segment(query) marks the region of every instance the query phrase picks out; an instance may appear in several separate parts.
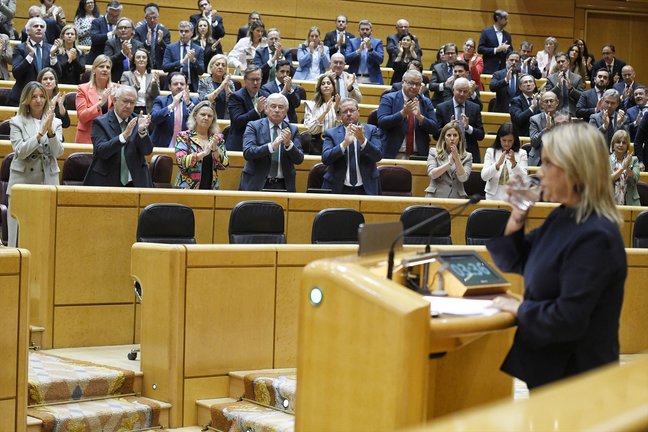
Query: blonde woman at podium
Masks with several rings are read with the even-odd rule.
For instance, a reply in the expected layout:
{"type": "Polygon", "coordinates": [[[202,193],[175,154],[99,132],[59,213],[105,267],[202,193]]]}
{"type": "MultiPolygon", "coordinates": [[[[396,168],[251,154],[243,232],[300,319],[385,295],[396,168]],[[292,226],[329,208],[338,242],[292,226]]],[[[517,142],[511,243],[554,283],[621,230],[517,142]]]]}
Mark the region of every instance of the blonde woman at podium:
{"type": "Polygon", "coordinates": [[[493,306],[516,315],[518,327],[513,344],[502,366],[502,370],[526,382],[531,389],[610,363],[617,362],[619,358],[619,320],[627,271],[626,255],[620,229],[622,219],[615,205],[608,154],[603,135],[590,125],[573,123],[556,127],[543,136],[543,162],[538,172],[544,200],[561,204],[549,214],[540,227],[525,234],[525,224],[532,201],[516,200],[513,191],[509,199],[520,207],[514,206],[503,235],[488,242],[487,247],[497,265],[502,271],[523,274],[525,284],[524,299],[520,302],[508,297],[497,297],[493,306]]]}

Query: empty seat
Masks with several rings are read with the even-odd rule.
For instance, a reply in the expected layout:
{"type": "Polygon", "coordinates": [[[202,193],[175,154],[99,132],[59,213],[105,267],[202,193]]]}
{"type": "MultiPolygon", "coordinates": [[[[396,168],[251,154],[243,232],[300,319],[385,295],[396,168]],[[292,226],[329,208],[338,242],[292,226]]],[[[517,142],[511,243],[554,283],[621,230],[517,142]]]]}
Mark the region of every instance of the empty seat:
{"type": "Polygon", "coordinates": [[[343,244],[358,244],[358,231],[359,225],[364,223],[364,216],[359,211],[348,208],[333,208],[321,210],[316,216],[313,222],[311,240],[313,244],[322,244],[326,243],[343,244]]]}
{"type": "Polygon", "coordinates": [[[64,102],[64,107],[68,110],[76,110],[76,99],[77,93],[75,92],[70,92],[65,95],[64,102]]]}
{"type": "Polygon", "coordinates": [[[480,208],[475,210],[468,216],[466,228],[466,236],[465,240],[467,245],[484,245],[487,240],[502,234],[506,225],[510,215],[510,211],[505,209],[491,208],[480,208]]]}
{"type": "Polygon", "coordinates": [[[309,173],[307,181],[307,193],[330,193],[332,189],[322,189],[323,182],[323,178],[327,168],[323,163],[318,163],[312,167],[309,173]]]}
{"type": "Polygon", "coordinates": [[[377,109],[373,109],[369,114],[367,119],[367,123],[376,126],[378,126],[377,111],[377,109]]]}
{"type": "Polygon", "coordinates": [[[485,196],[485,189],[486,183],[481,177],[481,172],[479,171],[472,170],[469,175],[468,180],[464,184],[464,189],[466,193],[469,197],[476,194],[481,196],[483,199],[485,196]]]}
{"type": "Polygon", "coordinates": [[[229,223],[229,238],[230,244],[282,244],[286,243],[284,223],[284,209],[278,204],[274,202],[258,200],[259,201],[243,201],[237,204],[232,210],[229,223]]]}
{"type": "Polygon", "coordinates": [[[637,217],[634,222],[633,229],[633,248],[648,248],[648,211],[642,211],[637,217]]]}
{"type": "Polygon", "coordinates": [[[11,139],[10,138],[10,120],[9,119],[2,121],[0,124],[0,139],[7,140],[11,139]]]}
{"type": "Polygon", "coordinates": [[[149,171],[155,188],[172,188],[171,178],[172,176],[174,161],[171,156],[164,154],[157,154],[152,157],[149,166],[149,171]]]}
{"type": "Polygon", "coordinates": [[[412,196],[412,174],[408,169],[402,166],[388,165],[382,165],[378,167],[382,192],[382,195],[391,196],[412,196]]]}
{"type": "Polygon", "coordinates": [[[0,88],[0,106],[9,106],[10,97],[11,95],[11,88],[0,88]]]}
{"type": "Polygon", "coordinates": [[[450,215],[447,209],[435,206],[416,205],[408,207],[404,210],[400,217],[404,231],[434,216],[439,215],[437,220],[420,228],[409,234],[404,236],[403,244],[425,244],[452,245],[451,234],[451,223],[450,215]]]}
{"type": "Polygon", "coordinates": [[[74,186],[82,185],[87,172],[92,162],[93,154],[91,153],[77,152],[79,153],[73,153],[69,156],[68,156],[64,162],[62,172],[62,184],[74,186]]]}
{"type": "Polygon", "coordinates": [[[7,155],[3,160],[0,166],[0,203],[8,207],[8,200],[7,191],[10,173],[10,167],[15,154],[12,152],[7,155]]]}
{"type": "Polygon", "coordinates": [[[638,182],[637,183],[637,189],[640,196],[640,202],[641,206],[648,206],[648,183],[647,183],[640,181],[638,182]]]}
{"type": "Polygon", "coordinates": [[[195,220],[193,211],[191,208],[184,205],[172,203],[155,203],[147,206],[143,209],[138,219],[137,234],[137,242],[177,244],[195,244],[195,220]]]}

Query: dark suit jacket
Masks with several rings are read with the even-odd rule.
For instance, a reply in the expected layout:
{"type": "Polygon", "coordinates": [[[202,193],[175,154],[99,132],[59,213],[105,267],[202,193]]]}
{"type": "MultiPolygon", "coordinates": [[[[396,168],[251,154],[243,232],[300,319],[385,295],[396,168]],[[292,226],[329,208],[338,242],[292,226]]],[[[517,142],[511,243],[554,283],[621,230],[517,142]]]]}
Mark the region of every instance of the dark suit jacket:
{"type": "MultiPolygon", "coordinates": [[[[297,115],[295,110],[300,106],[301,102],[301,98],[296,84],[292,84],[293,93],[285,94],[284,95],[288,99],[289,105],[287,116],[290,123],[298,123],[297,115]]],[[[270,94],[275,93],[279,93],[281,92],[275,78],[275,80],[270,81],[263,85],[261,88],[270,94]]]]}
{"type": "MultiPolygon", "coordinates": [[[[22,91],[26,84],[36,80],[38,73],[35,58],[30,64],[26,58],[29,52],[25,42],[15,46],[14,49],[12,63],[12,73],[15,80],[15,84],[12,88],[10,101],[14,107],[18,105],[22,91]]],[[[60,65],[57,60],[56,65],[51,65],[50,60],[51,45],[42,41],[42,68],[51,67],[56,71],[57,76],[61,76],[61,70],[60,65]]]]}
{"type": "MultiPolygon", "coordinates": [[[[246,127],[249,122],[255,120],[265,117],[265,113],[257,113],[252,100],[246,88],[244,87],[231,94],[228,103],[228,108],[231,121],[230,128],[226,143],[226,149],[230,151],[243,151],[243,136],[246,127]]],[[[260,88],[259,95],[266,97],[270,94],[265,90],[260,88]]]]}
{"type": "MultiPolygon", "coordinates": [[[[507,69],[497,70],[493,75],[489,85],[490,90],[496,93],[496,100],[493,111],[503,113],[509,112],[510,103],[512,98],[509,93],[509,83],[506,81],[507,69]]],[[[519,89],[519,75],[516,78],[516,89],[514,97],[520,95],[521,93],[519,89]]]]}
{"type": "Polygon", "coordinates": [[[634,92],[639,84],[635,79],[632,85],[632,89],[631,93],[627,99],[624,98],[625,84],[622,80],[617,83],[613,85],[613,89],[618,90],[621,100],[620,108],[626,111],[630,108],[636,105],[634,97],[634,92]]]}
{"type": "Polygon", "coordinates": [[[482,74],[492,74],[497,71],[506,67],[506,56],[513,46],[511,34],[503,29],[502,34],[503,32],[502,40],[512,46],[507,51],[494,54],[494,49],[498,47],[499,43],[497,37],[494,27],[490,26],[482,30],[478,45],[478,53],[483,55],[484,67],[482,74]]]}
{"type": "MultiPolygon", "coordinates": [[[[612,88],[614,84],[614,76],[617,75],[621,81],[621,70],[626,64],[624,61],[617,58],[615,58],[613,70],[610,76],[609,81],[608,88],[612,88]]],[[[607,65],[604,58],[593,63],[590,78],[590,82],[594,83],[597,71],[602,68],[608,69],[607,65]]]]}
{"type": "MultiPolygon", "coordinates": [[[[49,18],[44,18],[46,25],[46,29],[45,34],[43,40],[52,45],[56,39],[60,37],[61,29],[56,20],[49,18]]],[[[21,42],[23,43],[27,41],[28,37],[26,30],[27,29],[23,29],[21,33],[21,42]]]]}
{"type": "MultiPolygon", "coordinates": [[[[166,96],[158,96],[153,104],[151,115],[151,139],[156,147],[175,147],[170,142],[173,136],[175,115],[173,111],[168,108],[173,103],[173,95],[166,96]]],[[[183,101],[179,104],[182,108],[183,112],[182,125],[181,130],[186,130],[187,126],[186,122],[189,115],[199,100],[192,97],[189,107],[183,101]]]]}
{"type": "MultiPolygon", "coordinates": [[[[192,92],[197,92],[200,77],[204,72],[204,50],[197,44],[191,41],[190,48],[195,49],[195,62],[190,62],[190,78],[191,82],[189,86],[192,92]]],[[[182,71],[183,65],[180,63],[182,59],[180,56],[180,41],[167,46],[163,59],[163,70],[168,73],[175,71],[182,71]]]]}
{"type": "MultiPolygon", "coordinates": [[[[367,53],[367,67],[370,77],[371,83],[382,85],[384,84],[382,73],[380,68],[384,58],[384,50],[381,40],[371,37],[372,50],[367,53]]],[[[348,40],[345,54],[346,62],[349,66],[347,72],[359,74],[361,56],[357,51],[360,45],[361,39],[359,38],[353,38],[348,40]]]]}
{"type": "Polygon", "coordinates": [[[637,129],[634,141],[634,153],[638,158],[641,163],[648,164],[648,115],[644,115],[637,129]]]}
{"type": "Polygon", "coordinates": [[[345,54],[347,44],[349,40],[355,38],[353,34],[345,30],[345,42],[340,48],[336,47],[337,41],[337,30],[332,30],[334,31],[327,32],[324,39],[324,43],[329,49],[329,55],[331,56],[339,51],[340,53],[345,54]]]}
{"type": "MultiPolygon", "coordinates": [[[[392,34],[387,37],[386,43],[386,47],[388,54],[388,61],[385,67],[393,67],[394,61],[398,55],[398,34],[392,34]]],[[[422,51],[419,45],[418,39],[414,38],[413,42],[415,43],[415,51],[417,54],[419,62],[421,61],[422,55],[422,51]]]]}
{"type": "MultiPolygon", "coordinates": [[[[112,82],[120,82],[124,69],[124,61],[126,58],[122,52],[122,42],[118,37],[114,37],[106,42],[104,54],[111,58],[112,62],[111,77],[112,82]]],[[[143,43],[133,38],[131,40],[131,46],[132,57],[137,49],[143,46],[143,43]]],[[[129,60],[129,69],[131,64],[132,58],[129,60]]]]}
{"type": "Polygon", "coordinates": [[[519,136],[529,136],[530,118],[534,115],[541,112],[537,106],[535,111],[532,111],[526,97],[522,94],[521,94],[511,99],[509,112],[511,116],[511,121],[519,136]]]}
{"type": "Polygon", "coordinates": [[[444,84],[450,75],[448,72],[448,65],[445,61],[441,63],[437,63],[431,66],[432,76],[428,85],[431,92],[434,92],[432,96],[432,100],[435,106],[444,101],[444,92],[440,88],[440,84],[444,84]]]}
{"type": "MultiPolygon", "coordinates": [[[[247,123],[243,139],[243,155],[246,160],[241,176],[239,190],[252,191],[259,191],[263,189],[270,172],[272,154],[267,146],[271,141],[269,122],[267,117],[247,123]]],[[[304,157],[297,128],[284,120],[280,125],[281,129],[289,128],[292,134],[293,147],[287,151],[282,143],[279,147],[281,169],[286,185],[286,190],[292,193],[296,191],[295,177],[296,173],[294,165],[302,164],[304,157]]]]}
{"type": "MultiPolygon", "coordinates": [[[[270,67],[268,64],[268,60],[270,59],[270,53],[268,47],[260,47],[256,49],[254,61],[255,65],[261,68],[262,74],[262,82],[264,83],[268,82],[269,77],[270,67]]],[[[282,49],[284,58],[292,64],[293,59],[292,55],[292,51],[289,49],[282,49]]],[[[294,69],[291,64],[291,76],[294,75],[294,69]]]]}
{"type": "Polygon", "coordinates": [[[134,38],[143,44],[145,48],[149,51],[151,58],[151,64],[153,69],[162,69],[162,66],[164,54],[167,45],[171,44],[170,32],[166,27],[160,24],[156,28],[155,35],[155,39],[157,39],[157,30],[159,29],[163,31],[163,36],[161,40],[154,40],[151,45],[147,43],[148,24],[137,26],[134,32],[134,38]]]}
{"type": "Polygon", "coordinates": [[[104,54],[106,43],[108,39],[107,32],[108,34],[108,24],[106,19],[103,15],[92,20],[90,32],[92,45],[90,50],[86,57],[86,62],[91,65],[96,57],[99,55],[104,54]]]}
{"type": "MultiPolygon", "coordinates": [[[[629,129],[632,143],[634,141],[638,127],[635,123],[640,111],[644,111],[647,107],[640,108],[637,104],[626,111],[626,115],[627,115],[629,123],[629,129]]],[[[644,117],[646,114],[644,112],[644,117]]]]}
{"type": "MultiPolygon", "coordinates": [[[[404,96],[402,91],[387,94],[382,97],[377,111],[378,125],[384,132],[384,144],[382,150],[383,157],[391,159],[395,158],[405,138],[407,130],[407,118],[403,118],[400,112],[404,104],[404,96]]],[[[417,155],[424,156],[428,155],[430,139],[429,136],[438,132],[438,127],[433,106],[429,99],[419,95],[418,97],[419,105],[419,110],[424,118],[423,123],[419,123],[415,118],[415,146],[414,150],[417,155]]]]}
{"type": "Polygon", "coordinates": [[[80,84],[81,76],[85,71],[86,60],[86,56],[83,51],[77,52],[77,59],[71,63],[68,62],[68,55],[58,55],[58,62],[61,68],[61,74],[59,78],[59,84],[69,84],[76,85],[80,84]]]}
{"type": "MultiPolygon", "coordinates": [[[[114,111],[113,109],[106,114],[94,119],[92,129],[93,159],[84,181],[84,185],[93,186],[109,186],[118,187],[122,186],[120,178],[121,168],[121,157],[122,147],[124,147],[125,159],[135,187],[154,187],[151,178],[145,156],[152,153],[153,145],[148,134],[142,138],[138,135],[137,126],[123,145],[119,139],[121,129],[114,111]]],[[[130,118],[136,117],[133,114],[130,118]]]]}
{"type": "MultiPolygon", "coordinates": [[[[480,110],[477,104],[470,101],[466,101],[464,111],[465,115],[469,118],[469,124],[473,129],[472,134],[465,133],[466,141],[466,150],[472,154],[473,158],[473,163],[480,163],[481,160],[478,141],[484,140],[485,134],[480,110]]],[[[439,140],[440,131],[451,119],[455,115],[454,104],[454,99],[439,104],[436,108],[437,122],[439,126],[438,130],[434,135],[435,140],[439,140]]]]}
{"type": "Polygon", "coordinates": [[[580,118],[587,122],[589,122],[590,117],[595,113],[598,102],[598,96],[596,87],[587,90],[582,93],[576,105],[576,117],[580,118]]]}
{"type": "MultiPolygon", "coordinates": [[[[219,15],[216,16],[216,21],[212,23],[212,37],[214,40],[219,39],[225,36],[225,31],[222,17],[219,15]]],[[[202,16],[202,14],[195,14],[190,16],[190,21],[194,27],[194,36],[196,35],[197,29],[197,25],[198,21],[202,16]]]]}
{"type": "Polygon", "coordinates": [[[528,154],[528,166],[539,166],[541,162],[542,144],[542,137],[546,129],[547,121],[547,116],[545,112],[541,112],[532,116],[530,120],[530,126],[529,130],[531,141],[530,140],[531,148],[528,154]]]}
{"type": "Polygon", "coordinates": [[[568,109],[572,116],[576,115],[576,105],[579,100],[581,95],[584,90],[584,82],[580,75],[569,72],[568,76],[571,86],[568,91],[569,100],[564,102],[561,88],[558,84],[560,73],[557,72],[548,76],[545,88],[548,91],[552,91],[557,95],[559,102],[559,108],[564,109],[568,109]]]}
{"type": "MultiPolygon", "coordinates": [[[[327,167],[322,187],[331,189],[333,193],[342,193],[347,169],[347,151],[342,151],[339,145],[343,142],[346,132],[345,126],[341,125],[325,131],[322,155],[322,161],[327,167]]],[[[364,188],[367,195],[377,195],[381,194],[379,175],[376,164],[382,157],[381,147],[382,139],[382,134],[379,128],[368,124],[362,124],[367,142],[364,149],[358,148],[358,163],[364,188]]]]}
{"type": "Polygon", "coordinates": [[[616,122],[616,118],[611,125],[611,130],[604,129],[604,121],[603,116],[605,113],[605,111],[600,111],[592,115],[589,122],[590,124],[594,126],[604,135],[607,145],[608,150],[611,143],[611,138],[613,133],[619,130],[624,130],[629,133],[629,122],[627,114],[624,116],[621,123],[616,122]]]}

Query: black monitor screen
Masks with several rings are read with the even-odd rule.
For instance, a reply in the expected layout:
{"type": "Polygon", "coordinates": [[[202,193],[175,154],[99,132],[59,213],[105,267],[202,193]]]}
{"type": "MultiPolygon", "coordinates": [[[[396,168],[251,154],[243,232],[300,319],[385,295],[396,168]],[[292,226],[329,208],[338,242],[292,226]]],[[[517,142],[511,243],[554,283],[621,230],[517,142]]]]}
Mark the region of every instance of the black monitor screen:
{"type": "Polygon", "coordinates": [[[504,278],[478,255],[474,253],[448,254],[443,253],[440,259],[448,265],[448,270],[453,274],[466,286],[493,285],[495,284],[508,283],[504,278]]]}

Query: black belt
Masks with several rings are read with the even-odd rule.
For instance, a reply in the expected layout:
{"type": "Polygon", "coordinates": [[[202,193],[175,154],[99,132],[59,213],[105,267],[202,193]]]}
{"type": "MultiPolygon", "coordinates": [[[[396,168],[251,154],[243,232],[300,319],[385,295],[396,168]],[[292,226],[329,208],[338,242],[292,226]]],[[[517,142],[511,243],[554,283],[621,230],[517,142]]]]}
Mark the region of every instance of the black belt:
{"type": "Polygon", "coordinates": [[[370,77],[370,74],[356,74],[356,76],[363,77],[370,77]]]}
{"type": "Polygon", "coordinates": [[[270,184],[281,183],[279,182],[283,182],[286,180],[283,178],[270,178],[270,177],[266,179],[266,183],[270,184]]]}

